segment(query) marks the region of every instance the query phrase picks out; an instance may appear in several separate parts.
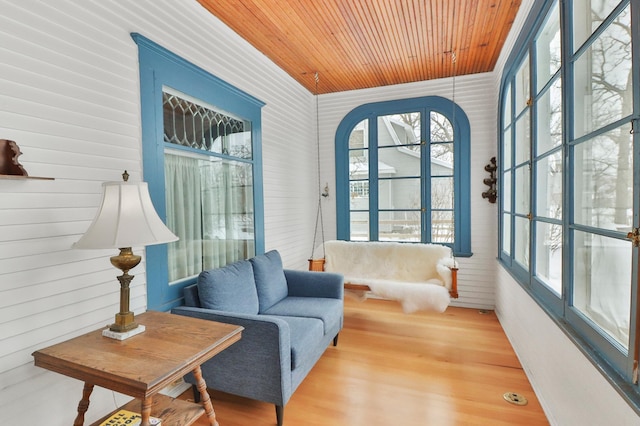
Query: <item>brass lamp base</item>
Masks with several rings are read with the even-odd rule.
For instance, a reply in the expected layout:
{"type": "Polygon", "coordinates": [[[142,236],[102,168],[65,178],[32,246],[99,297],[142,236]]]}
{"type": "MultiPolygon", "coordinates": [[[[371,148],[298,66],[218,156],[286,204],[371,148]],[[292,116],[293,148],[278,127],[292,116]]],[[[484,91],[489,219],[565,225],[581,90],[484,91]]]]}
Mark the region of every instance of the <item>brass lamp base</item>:
{"type": "Polygon", "coordinates": [[[115,322],[109,328],[110,333],[103,333],[103,335],[110,334],[106,337],[120,338],[110,335],[116,333],[129,337],[139,333],[130,333],[135,329],[140,328],[139,332],[144,331],[144,327],[140,327],[134,320],[134,313],[130,311],[129,303],[130,297],[130,283],[134,276],[128,274],[128,271],[138,265],[141,261],[141,257],[133,254],[131,247],[121,248],[118,256],[114,256],[110,258],[112,265],[121,270],[124,274],[117,277],[120,284],[120,312],[115,315],[115,322]]]}

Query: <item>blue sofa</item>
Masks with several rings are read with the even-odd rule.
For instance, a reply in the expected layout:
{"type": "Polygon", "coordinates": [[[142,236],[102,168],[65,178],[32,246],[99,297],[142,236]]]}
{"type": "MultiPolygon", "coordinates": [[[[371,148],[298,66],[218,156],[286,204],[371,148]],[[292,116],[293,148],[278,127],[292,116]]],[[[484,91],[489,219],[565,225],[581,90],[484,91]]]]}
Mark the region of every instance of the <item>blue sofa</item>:
{"type": "MultiPolygon", "coordinates": [[[[201,272],[196,283],[184,289],[185,305],[173,308],[171,313],[243,326],[242,339],[202,365],[203,376],[209,388],[253,399],[275,404],[277,424],[283,425],[284,407],[294,392],[332,341],[337,346],[338,334],[343,325],[343,277],[339,274],[291,270],[283,269],[280,254],[274,250],[265,254],[230,264],[225,267],[201,272]]],[[[191,373],[184,378],[188,383],[196,384],[191,373]]]]}

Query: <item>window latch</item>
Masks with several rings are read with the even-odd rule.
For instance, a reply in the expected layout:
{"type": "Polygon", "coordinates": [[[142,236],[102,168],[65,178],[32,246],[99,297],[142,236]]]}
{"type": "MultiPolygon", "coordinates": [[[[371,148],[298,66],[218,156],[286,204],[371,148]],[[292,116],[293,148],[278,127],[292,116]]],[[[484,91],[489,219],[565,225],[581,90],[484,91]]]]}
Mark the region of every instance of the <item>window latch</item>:
{"type": "Polygon", "coordinates": [[[640,229],[638,228],[633,228],[633,230],[627,234],[627,238],[631,240],[635,248],[640,246],[640,229]]]}

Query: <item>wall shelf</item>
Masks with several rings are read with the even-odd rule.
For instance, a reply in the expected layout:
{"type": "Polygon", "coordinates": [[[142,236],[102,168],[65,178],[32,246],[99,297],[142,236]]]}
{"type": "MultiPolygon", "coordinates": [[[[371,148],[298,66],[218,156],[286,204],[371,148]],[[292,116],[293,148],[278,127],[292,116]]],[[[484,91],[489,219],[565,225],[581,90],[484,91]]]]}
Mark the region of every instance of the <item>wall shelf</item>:
{"type": "Polygon", "coordinates": [[[0,179],[11,179],[18,180],[29,179],[50,180],[54,180],[54,178],[44,177],[37,177],[29,176],[27,172],[19,162],[18,157],[22,154],[16,142],[5,139],[0,139],[0,179]]]}

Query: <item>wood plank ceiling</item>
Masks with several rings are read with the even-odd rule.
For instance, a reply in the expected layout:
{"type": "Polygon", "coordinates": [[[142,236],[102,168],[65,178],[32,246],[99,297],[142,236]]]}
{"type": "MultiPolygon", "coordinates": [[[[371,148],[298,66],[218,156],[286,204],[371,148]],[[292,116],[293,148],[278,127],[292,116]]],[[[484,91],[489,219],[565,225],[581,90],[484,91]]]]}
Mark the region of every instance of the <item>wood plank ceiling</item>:
{"type": "Polygon", "coordinates": [[[269,58],[310,91],[319,94],[390,85],[492,71],[522,0],[197,0],[208,10],[269,58]],[[315,72],[319,77],[316,89],[315,72]]]}

